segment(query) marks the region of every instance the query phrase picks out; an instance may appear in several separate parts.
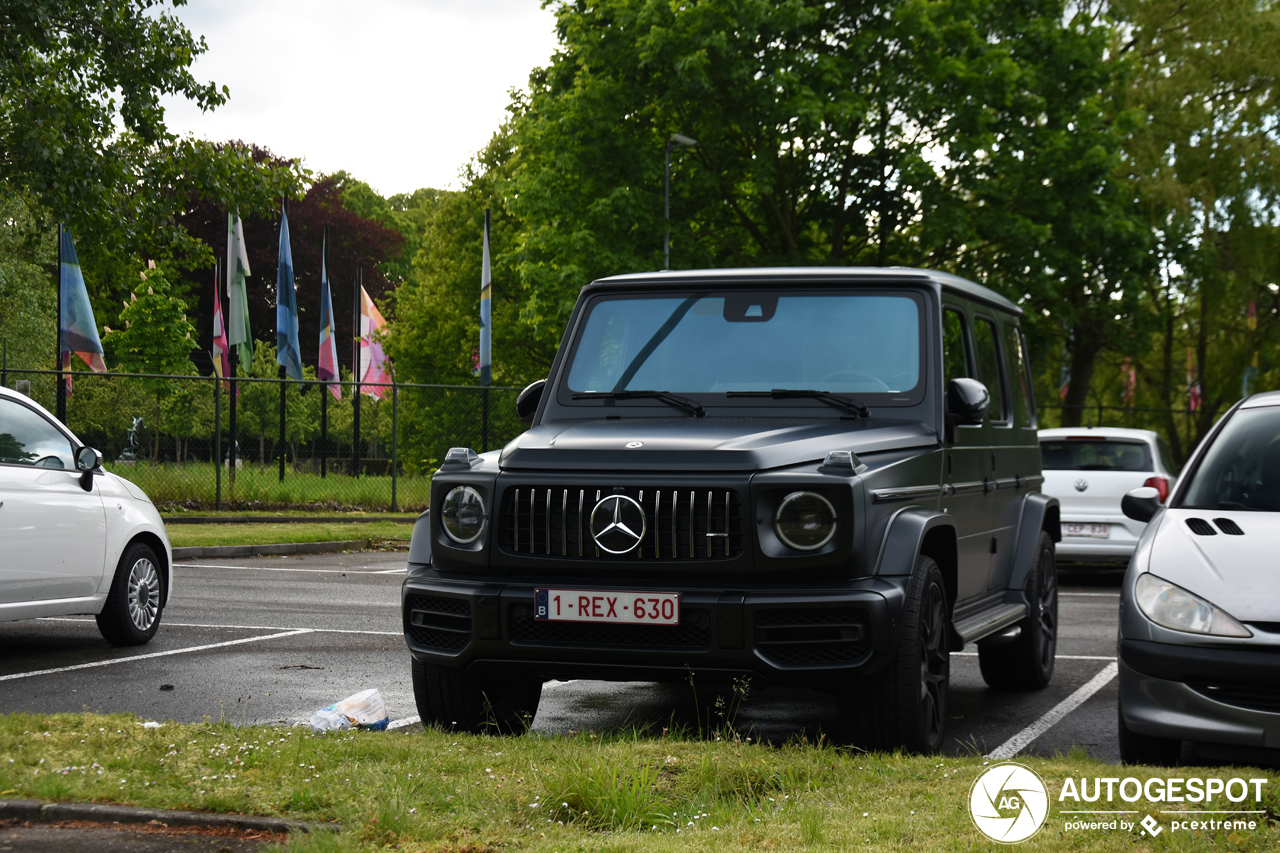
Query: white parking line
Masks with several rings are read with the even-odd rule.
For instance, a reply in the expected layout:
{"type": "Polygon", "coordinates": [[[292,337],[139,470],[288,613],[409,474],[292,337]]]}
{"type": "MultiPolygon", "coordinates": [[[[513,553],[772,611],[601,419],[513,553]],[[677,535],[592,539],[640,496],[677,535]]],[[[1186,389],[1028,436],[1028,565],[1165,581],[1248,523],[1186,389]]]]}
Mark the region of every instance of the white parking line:
{"type": "Polygon", "coordinates": [[[1059,592],[1060,597],[1061,596],[1094,597],[1119,597],[1120,593],[1116,592],[1115,593],[1083,592],[1059,592]]]}
{"type": "MultiPolygon", "coordinates": [[[[1058,660],[1075,660],[1098,661],[1116,661],[1116,656],[1080,655],[1063,655],[1059,654],[1054,657],[1058,660]]],[[[979,652],[951,652],[952,656],[956,656],[977,657],[979,652]]]]}
{"type": "MultiPolygon", "coordinates": [[[[179,623],[164,621],[161,627],[207,628],[211,629],[238,630],[291,631],[296,630],[313,633],[334,633],[379,636],[403,636],[403,631],[377,631],[350,629],[322,628],[312,628],[292,629],[281,626],[267,626],[189,623],[179,623]]],[[[93,618],[49,617],[43,617],[40,621],[52,621],[90,623],[94,622],[93,618]]]]}
{"type": "Polygon", "coordinates": [[[108,660],[22,673],[0,676],[0,682],[43,675],[100,667],[199,651],[310,633],[312,629],[297,629],[282,633],[264,636],[245,638],[217,643],[108,660]]]}
{"type": "Polygon", "coordinates": [[[993,760],[1004,760],[1014,757],[1042,734],[1112,681],[1118,675],[1118,663],[1113,660],[1089,681],[1033,723],[1022,730],[990,753],[986,757],[993,760]]]}
{"type": "Polygon", "coordinates": [[[173,568],[208,568],[228,570],[239,570],[263,572],[289,572],[355,574],[390,574],[396,572],[403,572],[407,569],[398,569],[390,571],[375,571],[370,567],[354,567],[346,569],[323,569],[299,567],[271,567],[218,565],[175,562],[173,568]]]}
{"type": "Polygon", "coordinates": [[[415,716],[417,715],[390,722],[387,727],[387,730],[392,730],[409,726],[421,721],[420,716],[415,716]]]}

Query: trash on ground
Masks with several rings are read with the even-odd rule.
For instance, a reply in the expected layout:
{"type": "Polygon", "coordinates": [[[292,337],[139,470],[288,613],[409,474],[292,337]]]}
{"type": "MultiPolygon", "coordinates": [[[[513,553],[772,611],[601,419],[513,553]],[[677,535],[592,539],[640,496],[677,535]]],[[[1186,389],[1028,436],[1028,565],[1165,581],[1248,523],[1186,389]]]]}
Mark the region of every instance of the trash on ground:
{"type": "Polygon", "coordinates": [[[310,725],[314,732],[341,731],[353,728],[382,731],[386,729],[390,721],[385,705],[377,687],[361,692],[317,711],[310,717],[310,725]]]}

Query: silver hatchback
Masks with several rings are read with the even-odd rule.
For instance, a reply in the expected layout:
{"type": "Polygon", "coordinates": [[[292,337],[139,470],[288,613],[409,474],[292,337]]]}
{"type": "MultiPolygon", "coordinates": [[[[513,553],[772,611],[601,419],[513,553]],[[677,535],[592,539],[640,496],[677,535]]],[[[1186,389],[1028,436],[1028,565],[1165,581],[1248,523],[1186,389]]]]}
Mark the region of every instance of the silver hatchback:
{"type": "Polygon", "coordinates": [[[1276,582],[1275,556],[1280,546],[1280,392],[1251,396],[1228,412],[1194,453],[1166,508],[1154,488],[1139,488],[1127,494],[1122,503],[1126,515],[1146,525],[1121,587],[1119,647],[1119,735],[1121,758],[1128,763],[1174,764],[1188,740],[1204,757],[1255,762],[1280,760],[1280,587],[1276,582]]]}

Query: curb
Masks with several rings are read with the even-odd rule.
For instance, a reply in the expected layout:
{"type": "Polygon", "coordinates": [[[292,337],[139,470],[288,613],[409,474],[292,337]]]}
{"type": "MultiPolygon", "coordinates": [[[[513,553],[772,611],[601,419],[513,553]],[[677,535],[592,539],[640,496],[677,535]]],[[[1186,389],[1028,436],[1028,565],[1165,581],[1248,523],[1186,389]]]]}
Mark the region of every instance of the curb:
{"type": "Polygon", "coordinates": [[[154,821],[173,827],[228,827],[277,833],[287,833],[293,831],[310,832],[318,830],[341,831],[339,824],[312,824],[280,818],[149,809],[125,806],[87,803],[44,803],[32,800],[0,800],[0,820],[16,820],[38,822],[52,822],[78,820],[127,824],[148,824],[154,821]]]}
{"type": "Polygon", "coordinates": [[[357,539],[316,542],[259,545],[175,547],[171,549],[173,560],[207,558],[231,558],[303,554],[312,554],[362,550],[369,547],[369,539],[357,539]]]}

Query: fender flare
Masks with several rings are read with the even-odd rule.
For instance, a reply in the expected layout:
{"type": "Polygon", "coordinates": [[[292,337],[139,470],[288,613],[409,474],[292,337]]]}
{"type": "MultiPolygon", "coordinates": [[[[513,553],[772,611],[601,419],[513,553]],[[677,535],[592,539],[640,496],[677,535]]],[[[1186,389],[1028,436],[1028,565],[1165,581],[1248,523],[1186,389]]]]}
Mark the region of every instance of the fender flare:
{"type": "Polygon", "coordinates": [[[1048,533],[1055,543],[1061,540],[1059,501],[1055,498],[1036,492],[1025,495],[1014,551],[1014,564],[1007,590],[1014,591],[1023,590],[1036,556],[1036,548],[1041,530],[1048,533]]]}
{"type": "Polygon", "coordinates": [[[875,567],[875,576],[909,576],[913,573],[917,559],[930,535],[942,535],[950,545],[951,559],[938,561],[950,588],[948,592],[953,604],[956,595],[955,534],[954,520],[948,514],[918,506],[908,506],[897,511],[886,526],[875,567]]]}

